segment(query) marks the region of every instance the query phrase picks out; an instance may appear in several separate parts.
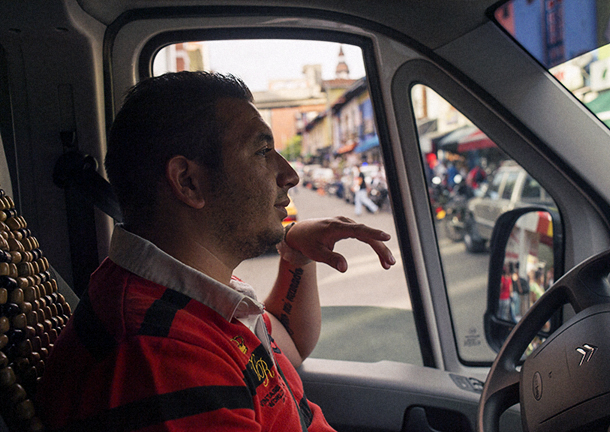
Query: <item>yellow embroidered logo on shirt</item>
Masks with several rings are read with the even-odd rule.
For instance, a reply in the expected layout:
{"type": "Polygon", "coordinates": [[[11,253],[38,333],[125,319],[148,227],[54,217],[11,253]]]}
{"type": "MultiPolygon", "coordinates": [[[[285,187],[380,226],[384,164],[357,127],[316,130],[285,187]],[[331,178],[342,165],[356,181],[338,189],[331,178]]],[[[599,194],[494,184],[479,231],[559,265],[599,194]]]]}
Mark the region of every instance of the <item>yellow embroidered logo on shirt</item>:
{"type": "Polygon", "coordinates": [[[247,354],[248,352],[248,348],[245,344],[245,341],[243,337],[238,335],[233,338],[232,337],[232,341],[236,343],[238,348],[239,348],[242,353],[247,354]]]}
{"type": "Polygon", "coordinates": [[[259,383],[262,383],[266,388],[269,384],[269,378],[275,378],[275,372],[271,369],[269,364],[262,357],[257,357],[255,353],[253,353],[248,361],[248,365],[250,370],[254,371],[257,377],[259,383]]]}

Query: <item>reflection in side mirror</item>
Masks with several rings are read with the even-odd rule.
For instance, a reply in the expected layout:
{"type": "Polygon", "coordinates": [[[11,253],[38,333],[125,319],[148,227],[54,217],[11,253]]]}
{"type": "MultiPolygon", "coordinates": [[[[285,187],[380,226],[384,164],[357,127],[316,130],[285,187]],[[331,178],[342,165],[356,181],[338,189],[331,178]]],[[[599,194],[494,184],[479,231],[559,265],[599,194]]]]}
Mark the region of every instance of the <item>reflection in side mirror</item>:
{"type": "MultiPolygon", "coordinates": [[[[562,238],[558,215],[550,209],[539,207],[527,207],[505,213],[496,221],[490,247],[490,264],[489,268],[487,310],[485,314],[485,329],[488,343],[497,352],[514,326],[553,283],[557,276],[562,274],[562,238]]],[[[553,328],[553,322],[548,322],[541,331],[539,338],[541,341],[553,328]]]]}

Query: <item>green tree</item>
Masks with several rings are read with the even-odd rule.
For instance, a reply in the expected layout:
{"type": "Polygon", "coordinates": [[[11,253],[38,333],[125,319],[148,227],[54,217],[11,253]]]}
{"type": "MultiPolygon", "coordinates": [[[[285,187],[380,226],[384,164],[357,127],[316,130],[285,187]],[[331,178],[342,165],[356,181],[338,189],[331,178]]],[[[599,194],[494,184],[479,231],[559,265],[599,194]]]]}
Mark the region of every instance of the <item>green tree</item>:
{"type": "Polygon", "coordinates": [[[300,135],[296,135],[289,139],[286,146],[280,153],[284,157],[289,161],[295,161],[300,157],[302,149],[302,138],[300,135]]]}

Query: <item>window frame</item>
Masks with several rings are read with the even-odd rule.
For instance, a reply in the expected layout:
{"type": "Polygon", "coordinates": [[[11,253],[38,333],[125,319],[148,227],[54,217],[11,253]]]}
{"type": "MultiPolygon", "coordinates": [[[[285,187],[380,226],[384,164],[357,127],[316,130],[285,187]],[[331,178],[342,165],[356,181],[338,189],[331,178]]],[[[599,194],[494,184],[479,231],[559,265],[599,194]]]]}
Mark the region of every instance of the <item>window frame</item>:
{"type": "MultiPolygon", "coordinates": [[[[429,87],[447,101],[483,131],[499,148],[525,168],[528,160],[531,167],[534,160],[543,165],[549,162],[541,159],[529,140],[504,117],[475,93],[467,89],[459,83],[446,71],[429,61],[423,60],[413,60],[402,65],[394,77],[392,89],[396,118],[408,118],[412,121],[399,124],[402,141],[414,140],[419,148],[413,103],[411,97],[411,88],[416,85],[424,85],[429,87]],[[510,143],[511,147],[507,147],[504,143],[510,143]]],[[[474,367],[488,367],[492,362],[465,359],[460,353],[458,347],[457,330],[454,326],[454,319],[449,300],[442,261],[436,236],[422,238],[422,248],[425,258],[426,271],[429,279],[433,303],[437,316],[450,316],[449,323],[437,320],[444,358],[449,370],[461,370],[474,367]]],[[[420,232],[436,232],[428,202],[419,200],[414,203],[420,224],[420,232]]],[[[405,160],[406,168],[411,178],[410,183],[413,188],[417,182],[419,188],[424,188],[423,158],[419,157],[417,161],[405,160]],[[415,180],[416,175],[421,177],[415,180]]],[[[545,188],[545,178],[538,180],[545,188]]]]}
{"type": "MultiPolygon", "coordinates": [[[[258,8],[239,8],[240,14],[253,22],[249,25],[241,24],[226,28],[218,28],[212,25],[206,26],[204,17],[196,21],[196,29],[171,30],[171,26],[165,31],[161,31],[157,28],[144,30],[155,33],[143,43],[131,40],[117,51],[113,47],[123,27],[137,21],[138,15],[156,22],[164,22],[166,18],[149,17],[145,12],[141,11],[113,22],[112,36],[107,36],[105,89],[107,96],[107,124],[110,128],[112,119],[121,102],[115,95],[124,93],[124,89],[138,80],[152,74],[152,59],[158,50],[170,43],[185,42],[185,34],[194,40],[240,39],[303,39],[345,43],[359,46],[362,50],[371,100],[375,114],[375,121],[388,182],[388,189],[396,192],[390,194],[400,248],[403,258],[403,268],[411,302],[421,355],[424,366],[433,367],[442,367],[434,329],[429,327],[430,320],[426,318],[425,310],[428,306],[423,303],[417,269],[420,265],[415,262],[411,248],[411,236],[407,229],[405,209],[408,205],[403,204],[402,188],[399,179],[403,174],[397,171],[390,129],[393,119],[386,119],[387,101],[384,97],[378,67],[379,60],[376,46],[377,40],[368,29],[355,29],[351,32],[348,25],[336,31],[336,23],[330,22],[332,29],[289,27],[260,28],[260,13],[256,13],[254,17],[250,17],[251,9],[258,10],[258,8]],[[120,58],[132,56],[133,74],[112,78],[112,64],[120,58]],[[137,55],[133,56],[134,47],[137,47],[137,55]]],[[[284,18],[283,8],[272,8],[275,13],[284,18]]],[[[319,19],[328,19],[327,13],[319,19]]],[[[320,25],[316,20],[316,27],[320,25]]]]}

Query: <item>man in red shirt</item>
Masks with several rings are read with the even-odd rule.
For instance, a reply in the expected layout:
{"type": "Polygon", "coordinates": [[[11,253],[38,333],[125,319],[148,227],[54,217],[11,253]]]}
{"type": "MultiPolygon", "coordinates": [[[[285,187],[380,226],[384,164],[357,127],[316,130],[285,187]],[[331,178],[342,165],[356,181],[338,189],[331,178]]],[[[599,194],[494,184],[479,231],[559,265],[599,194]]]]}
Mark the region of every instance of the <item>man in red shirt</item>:
{"type": "Polygon", "coordinates": [[[390,235],[344,218],[304,221],[285,229],[280,222],[285,218],[289,189],[299,182],[297,174],[275,149],[272,134],[252,103],[252,94],[240,80],[219,74],[182,72],[143,81],[130,91],[109,135],[106,169],[121,204],[125,224],[115,227],[108,258],[92,276],[90,286],[53,350],[37,395],[41,417],[51,429],[171,431],[191,430],[254,431],[332,430],[317,406],[307,400],[295,368],[312,352],[320,333],[320,309],[316,278],[316,262],[324,262],[342,272],[347,270],[346,258],[332,251],[337,241],[353,237],[370,245],[378,256],[385,269],[396,263],[385,244],[390,235]],[[264,304],[258,301],[251,287],[231,275],[241,261],[259,255],[276,243],[281,257],[277,281],[264,304]]]}

